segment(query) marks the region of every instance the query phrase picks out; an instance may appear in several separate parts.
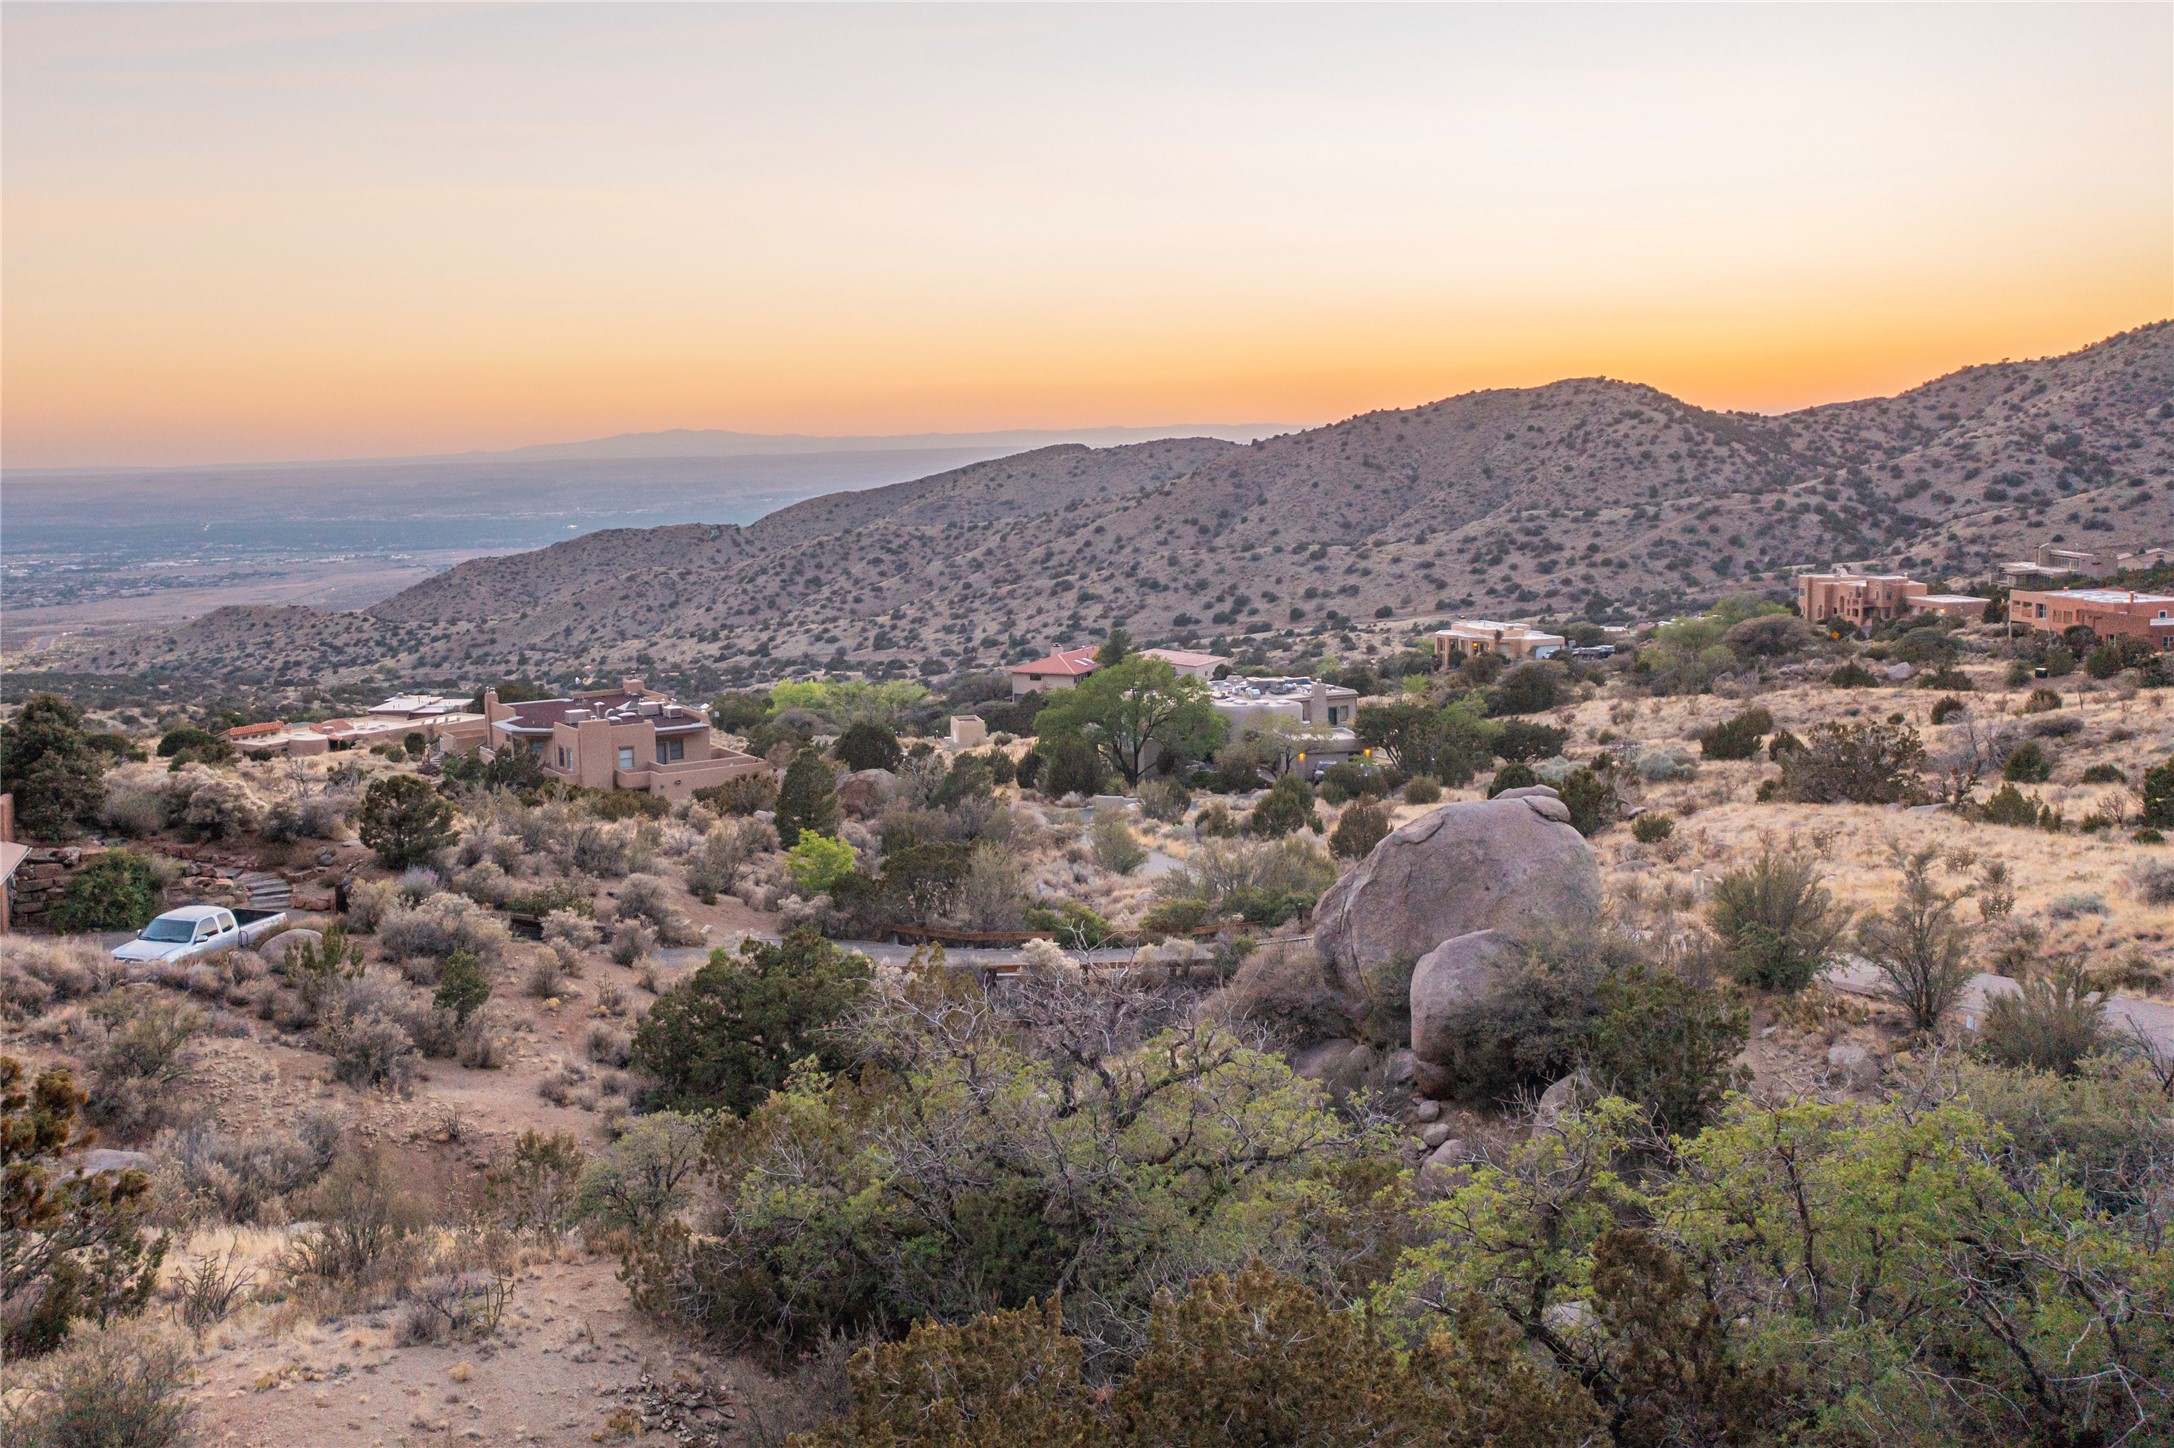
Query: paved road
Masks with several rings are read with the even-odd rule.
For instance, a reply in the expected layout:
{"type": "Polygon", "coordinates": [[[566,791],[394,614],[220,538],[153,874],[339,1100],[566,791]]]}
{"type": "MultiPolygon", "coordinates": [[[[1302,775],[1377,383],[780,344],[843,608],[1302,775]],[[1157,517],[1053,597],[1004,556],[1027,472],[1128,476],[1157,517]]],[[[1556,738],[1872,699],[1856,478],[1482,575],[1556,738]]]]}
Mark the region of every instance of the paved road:
{"type": "MultiPolygon", "coordinates": [[[[2174,1051],[2174,1003],[2130,997],[2117,996],[2106,1000],[2107,1021],[2117,1033],[2126,1033],[2132,1026],[2146,1034],[2161,1046],[2174,1051]]],[[[1981,972],[1970,981],[1959,1008],[1965,1029],[1976,1029],[1990,998],[2014,994],[2021,988],[2013,978],[1981,972]]],[[[1860,996],[1876,997],[1882,995],[1881,978],[1875,968],[1863,961],[1852,961],[1829,973],[1824,979],[1835,988],[1860,996]]]]}

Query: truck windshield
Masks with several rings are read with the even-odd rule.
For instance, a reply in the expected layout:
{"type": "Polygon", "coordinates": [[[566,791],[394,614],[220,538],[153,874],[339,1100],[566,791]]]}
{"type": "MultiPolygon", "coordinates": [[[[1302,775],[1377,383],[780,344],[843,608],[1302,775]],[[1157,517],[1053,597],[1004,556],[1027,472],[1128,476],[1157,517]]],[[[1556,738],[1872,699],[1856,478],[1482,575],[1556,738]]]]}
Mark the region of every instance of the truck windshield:
{"type": "Polygon", "coordinates": [[[163,943],[183,943],[191,941],[194,937],[195,923],[190,921],[166,918],[158,918],[143,930],[141,938],[147,941],[163,943]]]}

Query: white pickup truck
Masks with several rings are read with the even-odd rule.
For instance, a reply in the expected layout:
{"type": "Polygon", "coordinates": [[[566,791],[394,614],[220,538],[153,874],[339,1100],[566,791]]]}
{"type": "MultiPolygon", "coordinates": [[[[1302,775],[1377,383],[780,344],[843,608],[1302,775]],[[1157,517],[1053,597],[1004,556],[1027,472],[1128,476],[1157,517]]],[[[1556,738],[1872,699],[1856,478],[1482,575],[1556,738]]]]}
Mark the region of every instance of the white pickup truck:
{"type": "Polygon", "coordinates": [[[210,957],[272,937],[287,927],[289,917],[285,911],[234,910],[208,905],[185,906],[157,916],[136,939],[116,947],[112,957],[123,962],[172,962],[210,957]]]}

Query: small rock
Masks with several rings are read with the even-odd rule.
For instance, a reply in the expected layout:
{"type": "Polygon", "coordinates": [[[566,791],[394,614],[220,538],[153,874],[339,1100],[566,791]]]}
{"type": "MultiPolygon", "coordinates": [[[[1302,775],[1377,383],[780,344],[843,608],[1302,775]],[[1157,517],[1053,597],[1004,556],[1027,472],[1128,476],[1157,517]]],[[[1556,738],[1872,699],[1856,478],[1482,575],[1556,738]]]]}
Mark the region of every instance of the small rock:
{"type": "Polygon", "coordinates": [[[1431,1099],[1422,1099],[1415,1104],[1412,1114],[1415,1120],[1422,1123],[1435,1122],[1441,1115],[1441,1106],[1439,1102],[1431,1099]]]}
{"type": "Polygon", "coordinates": [[[1421,1133],[1421,1140],[1430,1150],[1438,1148],[1450,1139],[1452,1132],[1451,1126],[1445,1122],[1437,1121],[1426,1126],[1421,1133]]]}
{"type": "Polygon", "coordinates": [[[464,1361],[453,1366],[449,1371],[448,1375],[451,1381],[458,1383],[465,1383],[471,1380],[474,1374],[474,1369],[471,1363],[464,1361]]]}
{"type": "Polygon", "coordinates": [[[1437,1145],[1421,1165],[1417,1175],[1417,1185],[1422,1195],[1438,1196],[1444,1195],[1462,1185],[1469,1177],[1463,1166],[1467,1153],[1466,1144],[1459,1138],[1447,1138],[1437,1145]]]}
{"type": "Polygon", "coordinates": [[[1595,1316],[1587,1303],[1574,1301],[1551,1305],[1543,1310],[1542,1319],[1546,1326],[1557,1332],[1575,1332],[1583,1330],[1593,1322],[1595,1316]]]}
{"type": "Polygon", "coordinates": [[[1538,1103],[1536,1114],[1536,1126],[1543,1127],[1551,1126],[1565,1117],[1575,1114],[1590,1084],[1582,1071],[1558,1080],[1543,1093],[1538,1103]]]}

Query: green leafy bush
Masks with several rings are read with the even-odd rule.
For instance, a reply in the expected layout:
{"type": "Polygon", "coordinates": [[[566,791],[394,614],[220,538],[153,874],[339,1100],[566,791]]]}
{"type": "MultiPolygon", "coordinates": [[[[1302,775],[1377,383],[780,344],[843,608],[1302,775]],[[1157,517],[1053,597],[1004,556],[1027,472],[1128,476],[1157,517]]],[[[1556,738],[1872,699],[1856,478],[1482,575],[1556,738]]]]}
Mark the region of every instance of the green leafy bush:
{"type": "Polygon", "coordinates": [[[1331,853],[1339,858],[1360,859],[1370,853],[1390,831],[1390,820],[1386,808],[1370,799],[1362,799],[1344,808],[1328,840],[1331,853]]]}
{"type": "Polygon", "coordinates": [[[1834,669],[1828,676],[1829,685],[1838,688],[1862,688],[1871,687],[1878,683],[1878,677],[1855,660],[1850,660],[1834,669]]]}
{"type": "Polygon", "coordinates": [[[1990,824],[2029,828],[2059,829],[2060,817],[2056,811],[2019,790],[2010,782],[1990,795],[1976,810],[1977,819],[1990,824]]]}
{"type": "Polygon", "coordinates": [[[1978,1045],[1988,1059],[2000,1065],[2048,1072],[2072,1077],[2086,1059],[2103,1051],[2109,1042],[2104,1007],[2080,961],[2062,961],[2024,980],[2015,994],[1996,996],[1987,1002],[1978,1045]]]}
{"type": "Polygon", "coordinates": [[[1632,823],[1632,832],[1634,839],[1643,844],[1656,844],[1672,836],[1675,829],[1675,820],[1665,813],[1649,811],[1637,816],[1632,823]]]}
{"type": "Polygon", "coordinates": [[[777,782],[766,773],[740,775],[719,785],[704,787],[693,792],[695,799],[724,814],[744,816],[775,807],[778,795],[777,782]]]}
{"type": "Polygon", "coordinates": [[[1539,777],[1529,765],[1519,762],[1512,762],[1503,765],[1494,772],[1487,787],[1487,798],[1494,798],[1508,789],[1529,787],[1539,783],[1539,777]]]}
{"type": "Polygon", "coordinates": [[[1321,827],[1316,811],[1313,788],[1297,775],[1287,774],[1278,779],[1252,811],[1248,823],[1249,832],[1262,838],[1277,838],[1305,828],[1318,833],[1321,827]]]}
{"type": "Polygon", "coordinates": [[[2039,687],[2033,689],[2019,708],[2018,713],[2029,714],[2054,711],[2063,707],[2063,702],[2059,693],[2049,688],[2039,687]]]}
{"type": "Polygon", "coordinates": [[[858,721],[847,726],[838,736],[833,746],[833,753],[848,770],[858,771],[872,769],[896,770],[904,756],[896,735],[887,725],[873,721],[858,721]]]}
{"type": "Polygon", "coordinates": [[[857,861],[853,847],[841,839],[804,830],[795,845],[785,852],[785,868],[796,887],[806,894],[827,894],[839,879],[855,870],[857,861]]]}
{"type": "Polygon", "coordinates": [[[2174,758],[2146,772],[2139,787],[2141,802],[2140,824],[2145,827],[2163,830],[2174,827],[2174,758]]]}
{"type": "Polygon", "coordinates": [[[89,745],[79,710],[56,695],[41,693],[32,695],[6,724],[0,724],[0,791],[13,793],[18,826],[29,839],[65,839],[96,822],[104,798],[103,781],[111,757],[89,745]]]}
{"type": "Polygon", "coordinates": [[[1614,822],[1620,809],[1620,801],[1612,770],[1594,765],[1586,765],[1574,769],[1555,784],[1554,788],[1571,815],[1571,823],[1581,835],[1590,836],[1597,834],[1614,822]]]}
{"type": "Polygon", "coordinates": [[[1440,800],[1443,792],[1441,783],[1429,775],[1417,775],[1407,780],[1403,789],[1404,798],[1407,803],[1418,805],[1434,804],[1440,800]]]}
{"type": "Polygon", "coordinates": [[[1930,709],[1930,723],[1935,726],[1943,725],[1947,719],[1967,711],[1967,705],[1961,699],[1948,695],[1936,700],[1930,709]]]}
{"type": "Polygon", "coordinates": [[[1536,723],[1521,719],[1507,719],[1500,724],[1493,743],[1493,752],[1499,759],[1530,762],[1551,758],[1561,753],[1569,740],[1569,730],[1560,727],[1536,723]]]}

